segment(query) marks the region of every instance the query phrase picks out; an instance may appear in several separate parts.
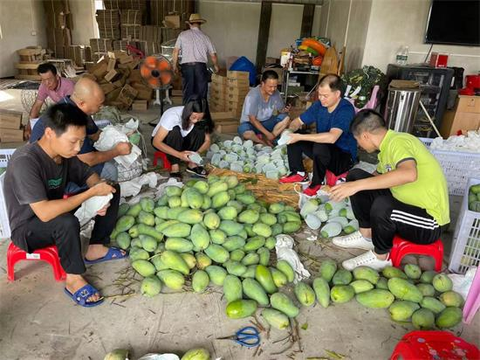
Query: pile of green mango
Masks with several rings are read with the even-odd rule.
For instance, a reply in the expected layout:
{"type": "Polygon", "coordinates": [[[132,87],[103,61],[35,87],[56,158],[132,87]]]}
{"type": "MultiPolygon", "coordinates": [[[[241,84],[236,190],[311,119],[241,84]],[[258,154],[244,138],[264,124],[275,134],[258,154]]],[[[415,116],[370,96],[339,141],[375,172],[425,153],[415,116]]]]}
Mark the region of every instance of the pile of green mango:
{"type": "Polygon", "coordinates": [[[442,329],[455,327],[462,319],[462,312],[461,308],[464,302],[463,297],[458,293],[452,290],[453,285],[451,279],[444,274],[439,274],[434,271],[422,271],[418,266],[410,264],[404,266],[404,271],[394,267],[387,267],[380,273],[368,267],[358,267],[351,272],[343,269],[337,269],[337,264],[331,260],[326,260],[320,264],[319,277],[314,279],[311,286],[305,283],[296,284],[295,293],[299,302],[304,306],[311,306],[317,301],[322,307],[327,308],[330,303],[338,304],[345,303],[355,298],[357,302],[366,307],[377,309],[388,309],[392,320],[399,322],[411,322],[416,329],[426,330],[431,329],[435,326],[442,329]]]}
{"type": "Polygon", "coordinates": [[[468,196],[468,210],[476,212],[480,212],[480,184],[478,184],[470,186],[468,196]]]}
{"type": "Polygon", "coordinates": [[[282,203],[268,204],[259,200],[234,176],[219,177],[210,176],[207,181],[191,180],[182,188],[174,186],[166,187],[164,195],[155,201],[150,198],[143,198],[133,206],[122,204],[119,210],[119,217],[112,236],[119,247],[128,251],[132,266],[143,278],[140,293],[150,297],[159,294],[164,286],[173,290],[181,290],[189,279],[193,289],[197,293],[203,293],[210,284],[222,287],[227,304],[226,313],[230,318],[243,318],[253,314],[258,306],[265,307],[272,305],[263,315],[269,321],[283,327],[288,326],[288,320],[283,313],[289,316],[298,314],[298,308],[285,296],[278,292],[279,288],[294,280],[294,273],[287,261],[278,261],[273,267],[269,257],[276,244],[275,236],[281,233],[292,233],[300,229],[302,222],[300,214],[293,208],[282,203]]]}

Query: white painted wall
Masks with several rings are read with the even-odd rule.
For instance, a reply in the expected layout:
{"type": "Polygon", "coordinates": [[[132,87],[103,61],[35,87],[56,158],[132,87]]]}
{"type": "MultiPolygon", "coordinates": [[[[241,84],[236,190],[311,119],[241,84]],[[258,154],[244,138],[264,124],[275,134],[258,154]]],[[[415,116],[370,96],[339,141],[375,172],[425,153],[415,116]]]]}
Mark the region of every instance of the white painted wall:
{"type": "Polygon", "coordinates": [[[346,52],[345,67],[346,71],[360,67],[362,62],[370,15],[372,0],[326,0],[323,5],[321,13],[320,28],[320,35],[330,38],[332,45],[336,47],[337,53],[341,51],[345,44],[347,47],[346,52]]]}
{"type": "MultiPolygon", "coordinates": [[[[211,38],[217,50],[219,57],[220,64],[225,65],[226,58],[230,56],[245,56],[255,64],[261,8],[261,3],[212,0],[198,0],[198,11],[208,22],[202,26],[203,31],[211,38]]],[[[280,58],[280,50],[294,44],[296,39],[300,36],[303,11],[303,5],[289,4],[277,4],[272,4],[272,10],[267,57],[273,57],[280,58]]],[[[312,35],[320,35],[322,7],[316,6],[313,25],[312,35]]]]}
{"type": "Polygon", "coordinates": [[[76,45],[89,45],[89,41],[91,38],[95,38],[96,29],[96,25],[94,4],[94,0],[69,0],[70,8],[72,15],[73,29],[71,30],[72,36],[72,43],[76,45]]]}
{"type": "Polygon", "coordinates": [[[273,4],[272,5],[272,10],[269,36],[267,52],[267,57],[280,58],[282,48],[287,48],[291,45],[295,45],[295,40],[300,37],[303,14],[304,9],[303,5],[285,4],[273,4]]]}
{"type": "MultiPolygon", "coordinates": [[[[402,45],[408,45],[410,50],[409,63],[418,63],[423,62],[431,44],[424,44],[424,39],[430,2],[430,0],[373,0],[368,31],[363,60],[363,64],[375,66],[386,72],[387,64],[395,62],[395,54],[402,45]]],[[[465,74],[472,74],[480,71],[480,47],[474,47],[443,45],[433,45],[433,51],[441,52],[450,54],[448,64],[450,66],[465,67],[465,74]]]]}
{"type": "Polygon", "coordinates": [[[241,3],[233,1],[201,0],[197,3],[199,13],[207,20],[206,24],[202,25],[202,29],[212,40],[216,48],[219,60],[221,66],[225,66],[225,59],[230,56],[245,56],[255,64],[261,7],[261,3],[241,3]]]}
{"type": "Polygon", "coordinates": [[[46,46],[46,29],[43,21],[44,13],[42,2],[34,0],[0,0],[0,78],[14,76],[16,72],[14,65],[19,59],[16,53],[17,50],[28,46],[46,46]],[[36,35],[32,35],[32,31],[36,31],[36,35]]]}

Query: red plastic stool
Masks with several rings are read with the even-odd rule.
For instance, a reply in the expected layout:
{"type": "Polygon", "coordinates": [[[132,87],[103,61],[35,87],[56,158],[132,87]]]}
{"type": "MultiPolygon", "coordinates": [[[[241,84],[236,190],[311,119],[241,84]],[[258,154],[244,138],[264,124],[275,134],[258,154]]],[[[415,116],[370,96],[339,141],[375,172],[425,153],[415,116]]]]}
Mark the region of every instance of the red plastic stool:
{"type": "Polygon", "coordinates": [[[432,244],[424,245],[416,244],[408,241],[404,239],[397,235],[395,235],[393,242],[393,246],[390,252],[390,258],[394,267],[399,267],[404,256],[411,254],[422,255],[430,256],[434,258],[435,262],[435,271],[440,272],[442,267],[443,258],[444,250],[442,241],[439,239],[432,244]]]}
{"type": "Polygon", "coordinates": [[[348,171],[341,174],[337,176],[332,172],[328,170],[326,172],[326,181],[327,185],[331,187],[336,185],[337,181],[342,178],[346,178],[348,174],[348,171]]]}
{"type": "Polygon", "coordinates": [[[164,169],[168,170],[170,171],[172,167],[171,164],[168,159],[166,154],[160,151],[156,151],[154,154],[153,165],[156,166],[157,166],[158,161],[159,157],[162,161],[164,169]]]}
{"type": "Polygon", "coordinates": [[[431,360],[439,359],[460,360],[476,360],[480,358],[480,353],[478,349],[475,345],[469,343],[447,331],[414,331],[405,335],[395,348],[389,360],[416,360],[420,359],[431,360]]]}
{"type": "Polygon", "coordinates": [[[48,262],[52,267],[54,275],[56,281],[64,281],[66,278],[66,274],[61,265],[60,260],[58,255],[58,251],[56,246],[51,246],[44,248],[36,250],[32,253],[28,253],[14,245],[15,244],[11,243],[10,244],[7,251],[7,276],[9,281],[15,281],[14,268],[15,264],[19,261],[24,260],[39,260],[48,262]]]}

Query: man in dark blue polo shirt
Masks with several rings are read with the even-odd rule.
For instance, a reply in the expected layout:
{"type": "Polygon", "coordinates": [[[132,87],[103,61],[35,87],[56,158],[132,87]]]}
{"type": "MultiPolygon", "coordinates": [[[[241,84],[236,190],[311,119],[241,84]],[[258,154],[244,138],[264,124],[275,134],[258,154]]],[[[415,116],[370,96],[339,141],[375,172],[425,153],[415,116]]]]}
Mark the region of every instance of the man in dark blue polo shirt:
{"type": "Polygon", "coordinates": [[[288,152],[289,165],[291,174],[279,180],[283,183],[304,183],[308,181],[308,176],[305,171],[302,159],[303,154],[313,159],[313,177],[309,187],[303,191],[308,196],[315,196],[322,184],[327,169],[337,176],[349,170],[357,160],[357,143],[349,129],[355,113],[354,109],[350,102],[342,98],[342,89],[343,85],[340,77],[334,74],[328,74],[321,79],[318,88],[318,101],[312,104],[310,108],[293,121],[290,126],[291,130],[296,131],[304,125],[316,124],[316,134],[308,134],[294,133],[290,134],[287,148],[288,152]]]}

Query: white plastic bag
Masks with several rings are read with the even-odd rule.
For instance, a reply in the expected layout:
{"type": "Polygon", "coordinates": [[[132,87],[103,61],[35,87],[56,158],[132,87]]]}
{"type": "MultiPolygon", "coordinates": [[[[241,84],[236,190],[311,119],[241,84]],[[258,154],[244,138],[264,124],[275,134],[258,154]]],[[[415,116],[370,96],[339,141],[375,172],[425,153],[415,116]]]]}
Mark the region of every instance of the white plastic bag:
{"type": "MultiPolygon", "coordinates": [[[[122,126],[107,126],[101,132],[98,140],[94,143],[94,147],[99,151],[106,151],[110,150],[116,146],[120,142],[129,142],[127,135],[122,131],[122,126]]],[[[130,155],[124,155],[115,157],[114,160],[123,166],[128,170],[141,154],[141,150],[135,145],[133,145],[130,155]]]]}
{"type": "Polygon", "coordinates": [[[291,266],[295,273],[295,277],[294,284],[302,280],[310,277],[310,273],[304,266],[301,262],[297,253],[293,250],[294,240],[291,236],[283,234],[276,235],[276,248],[277,260],[286,260],[291,266]]]}
{"type": "Polygon", "coordinates": [[[161,197],[164,193],[166,187],[169,186],[176,186],[182,188],[183,188],[184,185],[183,182],[179,181],[175,178],[168,178],[170,179],[166,182],[162,184],[158,185],[156,194],[156,198],[157,198],[161,197]]]}
{"type": "Polygon", "coordinates": [[[113,194],[102,196],[95,196],[91,198],[84,202],[81,206],[74,214],[80,222],[80,226],[85,225],[88,221],[96,216],[98,211],[108,204],[113,197],[113,194]]]}
{"type": "Polygon", "coordinates": [[[478,268],[476,267],[471,267],[464,275],[454,274],[449,274],[448,277],[452,280],[453,284],[453,290],[462,295],[465,301],[469,291],[472,284],[478,268]]]}
{"type": "Polygon", "coordinates": [[[153,172],[149,172],[131,180],[120,183],[121,195],[123,197],[136,196],[140,191],[143,185],[147,185],[151,188],[156,188],[158,180],[165,178],[153,172]]]}

